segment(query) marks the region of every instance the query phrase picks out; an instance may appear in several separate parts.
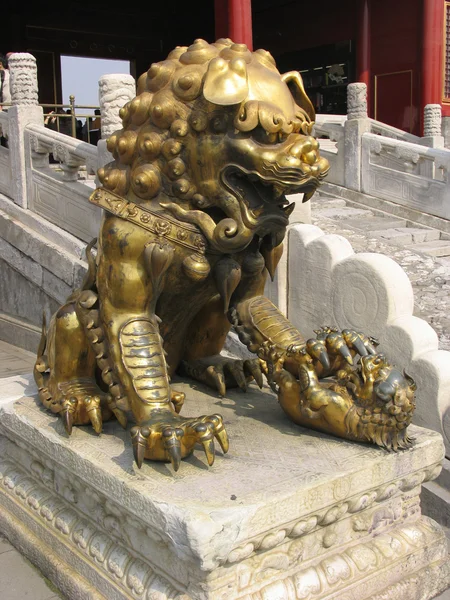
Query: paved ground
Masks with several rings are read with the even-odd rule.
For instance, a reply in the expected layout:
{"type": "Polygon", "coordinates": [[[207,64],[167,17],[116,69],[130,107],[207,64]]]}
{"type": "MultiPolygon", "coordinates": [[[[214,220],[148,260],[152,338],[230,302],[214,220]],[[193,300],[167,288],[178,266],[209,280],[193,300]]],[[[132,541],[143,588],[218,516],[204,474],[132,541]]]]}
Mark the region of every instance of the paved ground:
{"type": "Polygon", "coordinates": [[[1,600],[56,600],[62,598],[57,589],[26,559],[6,540],[0,536],[0,594],[1,600]]]}
{"type": "Polygon", "coordinates": [[[18,348],[0,340],[0,378],[9,377],[18,374],[29,373],[33,371],[35,356],[33,353],[18,348]]]}
{"type": "Polygon", "coordinates": [[[344,200],[317,195],[312,198],[312,222],[325,232],[339,234],[347,238],[356,252],[375,252],[387,255],[401,265],[408,275],[413,287],[415,300],[414,314],[425,320],[434,328],[438,335],[441,349],[450,351],[450,241],[441,239],[423,243],[419,232],[426,232],[430,238],[435,238],[436,230],[417,229],[410,223],[402,223],[406,226],[395,227],[396,218],[385,215],[382,219],[365,207],[347,206],[344,200]],[[438,249],[431,247],[433,242],[442,246],[438,249]],[[432,256],[427,252],[437,252],[442,256],[432,256]],[[415,230],[418,242],[414,244],[414,232],[415,230]]]}

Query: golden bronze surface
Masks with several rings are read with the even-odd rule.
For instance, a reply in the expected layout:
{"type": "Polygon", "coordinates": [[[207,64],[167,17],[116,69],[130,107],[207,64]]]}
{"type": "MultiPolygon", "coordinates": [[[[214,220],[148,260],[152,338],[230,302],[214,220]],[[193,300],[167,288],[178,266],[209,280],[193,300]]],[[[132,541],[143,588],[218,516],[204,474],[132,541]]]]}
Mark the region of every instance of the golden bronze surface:
{"type": "Polygon", "coordinates": [[[253,378],[261,388],[264,372],[287,414],[298,423],[350,439],[365,440],[396,449],[407,443],[406,429],[414,409],[413,382],[388,365],[368,337],[350,330],[339,332],[326,327],[317,332],[317,339],[304,341],[301,335],[262,294],[267,273],[273,278],[282,253],[284,236],[293,207],[285,196],[302,191],[307,201],[330,168],[320,155],[318,142],[311,136],[315,115],[298,72],[280,75],[270,54],[260,49],[252,53],[243,45],[222,39],[212,44],[197,39],[190,47],[177,47],[164,61],[154,64],[138,81],[138,95],[121,109],[123,127],[107,140],[115,161],[98,171],[101,184],[89,200],[104,209],[96,258],[91,252],[96,240],[87,247],[89,270],[82,285],[44,326],[34,374],[43,405],[61,416],[69,435],[74,425],[90,424],[99,433],[105,420],[115,417],[125,428],[130,421],[134,457],[139,468],[145,458],[171,462],[175,470],[200,442],[210,465],[214,462],[214,437],[226,453],[229,441],[220,415],[180,416],[185,396],[171,388],[170,377],[177,371],[206,383],[225,395],[227,386],[238,385],[244,389],[253,378]],[[232,324],[255,358],[243,361],[230,359],[219,355],[232,324]]]}

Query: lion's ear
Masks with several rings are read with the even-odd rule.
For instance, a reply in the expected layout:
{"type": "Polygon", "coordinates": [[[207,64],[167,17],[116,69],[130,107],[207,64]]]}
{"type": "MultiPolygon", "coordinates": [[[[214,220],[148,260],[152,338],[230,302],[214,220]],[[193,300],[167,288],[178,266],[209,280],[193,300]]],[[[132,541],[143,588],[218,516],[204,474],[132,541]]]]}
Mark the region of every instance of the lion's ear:
{"type": "Polygon", "coordinates": [[[307,114],[314,123],[315,118],[315,110],[310,100],[305,91],[302,78],[299,72],[295,71],[291,71],[281,75],[282,80],[287,84],[292,95],[297,105],[301,107],[307,114]]]}
{"type": "Polygon", "coordinates": [[[247,76],[247,67],[244,59],[236,58],[228,62],[222,58],[218,57],[210,62],[205,78],[203,92],[205,99],[214,104],[223,106],[239,104],[247,98],[249,90],[247,76]]]}

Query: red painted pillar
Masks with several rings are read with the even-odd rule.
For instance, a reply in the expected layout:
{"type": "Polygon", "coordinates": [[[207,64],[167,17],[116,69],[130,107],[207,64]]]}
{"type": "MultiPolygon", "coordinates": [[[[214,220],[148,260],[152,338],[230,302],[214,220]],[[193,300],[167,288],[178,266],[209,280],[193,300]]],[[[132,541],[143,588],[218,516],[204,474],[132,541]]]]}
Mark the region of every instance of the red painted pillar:
{"type": "Polygon", "coordinates": [[[228,0],[228,36],[236,43],[242,43],[247,45],[250,50],[253,50],[252,27],[252,23],[251,0],[228,0]]]}
{"type": "Polygon", "coordinates": [[[424,0],[423,26],[422,65],[422,108],[421,115],[423,119],[423,108],[428,104],[441,104],[442,98],[443,58],[443,39],[444,17],[444,4],[443,0],[424,0]]]}
{"type": "Polygon", "coordinates": [[[371,90],[371,77],[370,56],[371,52],[370,27],[370,0],[360,0],[358,24],[357,49],[357,68],[356,81],[365,83],[367,87],[367,96],[368,114],[371,114],[372,95],[371,90]]]}

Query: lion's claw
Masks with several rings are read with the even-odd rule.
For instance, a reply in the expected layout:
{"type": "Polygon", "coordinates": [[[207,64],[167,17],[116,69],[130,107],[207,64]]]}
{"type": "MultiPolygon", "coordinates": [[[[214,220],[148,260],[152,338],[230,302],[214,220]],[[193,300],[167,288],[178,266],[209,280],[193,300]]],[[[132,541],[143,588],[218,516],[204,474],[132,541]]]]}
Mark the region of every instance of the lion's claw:
{"type": "Polygon", "coordinates": [[[263,387],[263,376],[259,359],[249,359],[244,361],[244,371],[246,375],[253,378],[260,389],[263,387]]]}
{"type": "Polygon", "coordinates": [[[254,379],[258,386],[261,388],[263,384],[263,375],[259,359],[244,359],[244,360],[229,358],[220,355],[216,355],[188,362],[183,360],[182,367],[182,373],[204,383],[217,390],[220,396],[225,396],[227,388],[238,386],[246,392],[248,383],[254,379]]]}
{"type": "Polygon", "coordinates": [[[198,437],[199,442],[202,444],[207,460],[209,466],[213,465],[215,458],[214,435],[214,427],[212,423],[207,423],[203,422],[195,425],[194,429],[198,437]]]}
{"type": "Polygon", "coordinates": [[[77,400],[74,396],[70,398],[65,400],[62,405],[61,415],[66,433],[69,435],[71,435],[73,428],[74,419],[74,415],[76,411],[77,405],[77,400]]]}
{"type": "Polygon", "coordinates": [[[310,350],[314,348],[314,343],[318,343],[323,345],[329,358],[329,367],[327,367],[323,360],[319,360],[322,364],[318,366],[317,371],[320,377],[327,376],[347,369],[354,366],[356,356],[364,357],[368,355],[375,355],[377,352],[376,347],[377,341],[364,334],[351,329],[345,329],[340,332],[334,327],[325,326],[315,332],[317,336],[316,340],[309,340],[306,344],[307,350],[311,357],[317,361],[319,358],[316,352],[310,350]]]}
{"type": "Polygon", "coordinates": [[[228,435],[225,428],[221,415],[215,414],[211,416],[210,415],[209,420],[214,424],[214,435],[222,449],[223,453],[227,453],[229,448],[229,444],[228,435]]]}
{"type": "Polygon", "coordinates": [[[168,455],[175,472],[178,471],[180,465],[182,453],[181,452],[181,439],[184,435],[184,431],[180,428],[167,427],[162,432],[164,447],[168,455]]]}
{"type": "Polygon", "coordinates": [[[86,397],[84,400],[85,405],[87,414],[88,415],[94,430],[97,434],[101,433],[103,424],[100,403],[100,396],[95,396],[93,397],[86,397]]]}
{"type": "Polygon", "coordinates": [[[155,410],[147,422],[133,426],[131,430],[131,434],[134,457],[138,468],[142,466],[144,458],[163,461],[171,463],[175,471],[179,469],[181,460],[190,454],[197,443],[201,444],[205,453],[209,467],[214,463],[215,453],[214,438],[217,439],[224,454],[229,450],[228,438],[221,415],[216,414],[197,418],[185,419],[170,411],[161,414],[161,410],[155,410]]]}
{"type": "Polygon", "coordinates": [[[232,360],[225,362],[224,366],[226,371],[231,375],[234,380],[243,391],[247,391],[247,382],[246,377],[244,371],[244,361],[240,360],[232,360]]]}
{"type": "Polygon", "coordinates": [[[180,413],[185,400],[185,394],[182,392],[177,392],[173,390],[171,392],[171,402],[173,406],[176,413],[178,414],[180,413]]]}
{"type": "Polygon", "coordinates": [[[222,365],[211,365],[206,369],[205,376],[205,383],[211,387],[216,388],[220,396],[225,396],[226,392],[225,374],[222,365]]]}
{"type": "Polygon", "coordinates": [[[87,424],[91,424],[95,432],[100,434],[103,426],[103,420],[111,416],[111,412],[103,405],[100,395],[80,395],[80,397],[74,396],[66,397],[61,404],[61,409],[60,413],[63,421],[64,427],[68,435],[72,435],[73,425],[87,424]]]}
{"type": "Polygon", "coordinates": [[[145,452],[147,445],[148,440],[150,433],[150,429],[146,427],[133,426],[130,431],[132,439],[132,443],[133,451],[134,458],[139,469],[141,468],[145,456],[145,452]]]}

